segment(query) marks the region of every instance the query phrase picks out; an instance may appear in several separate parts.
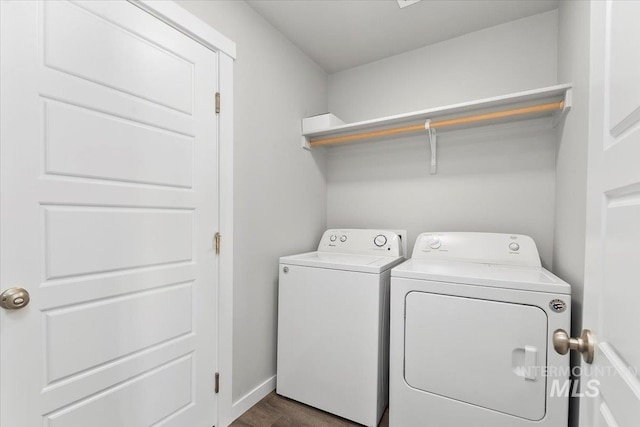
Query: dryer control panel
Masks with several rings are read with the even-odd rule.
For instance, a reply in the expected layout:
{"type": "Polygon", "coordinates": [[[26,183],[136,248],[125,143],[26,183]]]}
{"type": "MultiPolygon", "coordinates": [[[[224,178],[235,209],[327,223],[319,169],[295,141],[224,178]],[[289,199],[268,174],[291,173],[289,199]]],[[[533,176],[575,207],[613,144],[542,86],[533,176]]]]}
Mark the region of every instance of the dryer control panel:
{"type": "Polygon", "coordinates": [[[464,232],[427,232],[419,235],[416,241],[412,255],[416,259],[425,259],[433,261],[457,261],[483,263],[501,265],[511,265],[537,267],[541,267],[540,257],[535,243],[531,237],[525,235],[492,233],[464,232]]]}
{"type": "Polygon", "coordinates": [[[331,229],[324,232],[318,247],[318,252],[329,252],[397,257],[403,255],[401,238],[397,233],[389,230],[365,229],[331,229]]]}

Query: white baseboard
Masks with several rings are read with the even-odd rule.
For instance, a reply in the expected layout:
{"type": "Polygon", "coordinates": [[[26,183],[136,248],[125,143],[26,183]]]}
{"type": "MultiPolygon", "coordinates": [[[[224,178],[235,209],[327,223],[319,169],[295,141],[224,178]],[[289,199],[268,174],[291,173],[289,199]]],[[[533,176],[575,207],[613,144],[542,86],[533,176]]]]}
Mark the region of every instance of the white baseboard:
{"type": "Polygon", "coordinates": [[[235,420],[256,404],[270,393],[276,388],[276,376],[274,375],[255,388],[237,401],[232,404],[232,419],[235,420]]]}

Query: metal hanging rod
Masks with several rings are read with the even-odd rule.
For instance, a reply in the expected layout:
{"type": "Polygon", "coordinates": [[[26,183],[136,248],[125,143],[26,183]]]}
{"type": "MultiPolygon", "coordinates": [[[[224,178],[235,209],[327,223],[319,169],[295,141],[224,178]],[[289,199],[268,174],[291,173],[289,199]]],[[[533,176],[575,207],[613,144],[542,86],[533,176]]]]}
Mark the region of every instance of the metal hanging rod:
{"type": "MultiPolygon", "coordinates": [[[[431,122],[429,128],[434,129],[498,119],[563,109],[565,105],[564,101],[556,102],[525,107],[467,116],[431,122]]],[[[310,141],[309,144],[312,147],[349,142],[378,137],[416,132],[421,131],[425,131],[425,126],[423,122],[422,124],[405,126],[341,136],[327,138],[310,141]]]]}

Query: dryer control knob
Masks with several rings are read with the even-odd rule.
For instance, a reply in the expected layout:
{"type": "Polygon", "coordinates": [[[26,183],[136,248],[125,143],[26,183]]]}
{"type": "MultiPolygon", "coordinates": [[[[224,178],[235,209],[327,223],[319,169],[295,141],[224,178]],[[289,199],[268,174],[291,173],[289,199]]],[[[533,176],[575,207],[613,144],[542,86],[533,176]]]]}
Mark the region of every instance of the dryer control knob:
{"type": "Polygon", "coordinates": [[[520,245],[518,243],[512,242],[514,243],[510,243],[509,248],[512,251],[518,251],[520,249],[520,245]]]}
{"type": "Polygon", "coordinates": [[[329,238],[331,242],[335,242],[337,238],[337,236],[335,235],[331,235],[329,238]]]}
{"type": "Polygon", "coordinates": [[[377,235],[374,239],[374,243],[377,247],[381,247],[385,245],[387,242],[387,237],[381,234],[379,235],[377,235]]]}
{"type": "Polygon", "coordinates": [[[429,247],[433,249],[437,249],[441,247],[441,243],[442,244],[440,239],[436,237],[434,237],[429,240],[429,247]]]}

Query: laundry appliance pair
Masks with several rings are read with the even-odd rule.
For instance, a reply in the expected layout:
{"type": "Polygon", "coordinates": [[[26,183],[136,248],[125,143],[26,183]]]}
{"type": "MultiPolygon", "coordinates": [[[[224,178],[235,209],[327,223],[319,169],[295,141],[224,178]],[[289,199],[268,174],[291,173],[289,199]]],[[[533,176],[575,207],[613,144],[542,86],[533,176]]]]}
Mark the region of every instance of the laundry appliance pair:
{"type": "Polygon", "coordinates": [[[278,319],[277,393],[367,426],[377,426],[389,402],[391,427],[463,427],[567,427],[568,397],[552,395],[565,389],[568,380],[569,358],[553,351],[553,331],[570,328],[570,286],[543,268],[534,241],[528,236],[486,233],[423,233],[417,237],[411,260],[404,262],[401,237],[396,233],[386,230],[335,229],[325,231],[316,252],[281,258],[278,319]]]}

